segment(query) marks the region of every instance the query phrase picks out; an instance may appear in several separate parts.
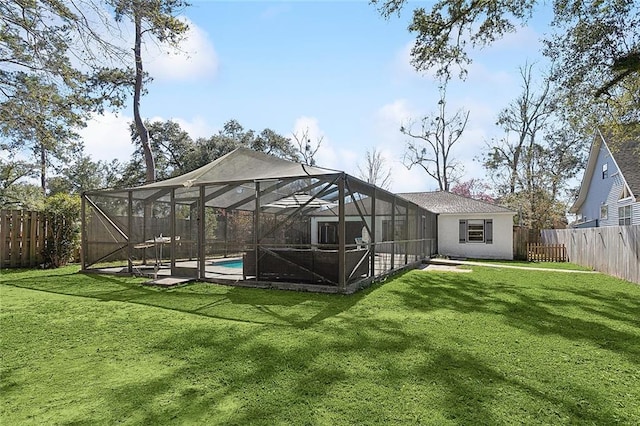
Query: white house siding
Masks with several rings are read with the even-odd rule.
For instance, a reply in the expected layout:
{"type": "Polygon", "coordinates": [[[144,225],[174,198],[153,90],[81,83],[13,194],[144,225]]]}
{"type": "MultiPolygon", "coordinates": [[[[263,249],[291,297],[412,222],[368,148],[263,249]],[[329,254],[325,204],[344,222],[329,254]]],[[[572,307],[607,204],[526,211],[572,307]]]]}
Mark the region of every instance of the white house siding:
{"type": "MultiPolygon", "coordinates": [[[[311,244],[314,245],[318,244],[318,222],[338,222],[339,218],[335,216],[316,216],[311,218],[311,244]]],[[[376,241],[382,241],[382,223],[383,217],[378,217],[376,221],[376,241]]],[[[361,217],[347,216],[345,218],[345,222],[357,221],[361,221],[361,217]]],[[[369,217],[366,217],[365,220],[368,226],[371,226],[371,221],[369,217]]],[[[356,241],[348,241],[347,244],[354,244],[356,241]]]]}
{"type": "Polygon", "coordinates": [[[606,200],[602,200],[608,207],[608,214],[606,219],[599,219],[599,226],[614,226],[618,225],[618,207],[629,204],[628,202],[619,203],[620,196],[622,192],[624,184],[620,173],[616,173],[614,176],[610,176],[611,182],[610,190],[608,194],[606,194],[606,200]]]}
{"type": "Polygon", "coordinates": [[[617,226],[617,201],[622,190],[622,179],[609,151],[604,143],[602,143],[597,156],[594,172],[588,185],[589,191],[580,209],[579,214],[583,221],[599,220],[600,225],[613,225],[614,219],[617,226]],[[603,204],[609,205],[609,213],[607,219],[600,220],[600,209],[603,204]],[[609,177],[605,179],[602,178],[602,168],[604,164],[608,164],[608,171],[609,177]]]}
{"type": "Polygon", "coordinates": [[[491,213],[439,214],[438,219],[438,250],[439,254],[447,256],[473,258],[496,259],[513,259],[513,219],[514,213],[491,213]],[[464,242],[463,244],[459,242],[459,221],[470,219],[493,219],[493,244],[464,242]]]}
{"type": "Polygon", "coordinates": [[[609,150],[603,142],[598,152],[594,172],[588,185],[589,191],[578,213],[582,221],[586,222],[598,220],[598,226],[619,226],[618,208],[632,204],[632,224],[640,224],[640,202],[634,202],[633,198],[620,199],[624,186],[623,178],[609,150]],[[608,214],[606,218],[601,218],[600,213],[602,205],[608,205],[608,214]],[[608,176],[603,179],[602,172],[602,168],[605,163],[608,167],[608,176]]]}

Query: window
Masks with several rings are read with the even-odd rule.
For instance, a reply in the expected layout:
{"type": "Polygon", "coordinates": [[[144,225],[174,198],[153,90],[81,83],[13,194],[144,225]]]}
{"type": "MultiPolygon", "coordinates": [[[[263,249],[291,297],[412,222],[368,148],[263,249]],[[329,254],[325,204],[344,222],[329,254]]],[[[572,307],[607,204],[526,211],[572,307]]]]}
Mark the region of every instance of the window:
{"type": "Polygon", "coordinates": [[[608,177],[608,163],[604,163],[602,167],[602,178],[605,179],[608,177]]]}
{"type": "Polygon", "coordinates": [[[325,223],[319,223],[319,229],[318,227],[319,235],[319,244],[338,244],[337,233],[337,224],[335,223],[323,222],[325,223]]]}
{"type": "Polygon", "coordinates": [[[493,244],[493,221],[490,219],[485,220],[481,219],[469,219],[465,220],[459,220],[459,243],[480,243],[493,244]]]}
{"type": "Polygon", "coordinates": [[[619,207],[618,212],[618,218],[619,224],[620,226],[625,225],[631,225],[631,220],[632,206],[630,205],[626,205],[628,206],[619,207]]]}
{"type": "Polygon", "coordinates": [[[467,223],[467,242],[484,242],[484,220],[469,220],[467,223]]]}
{"type": "Polygon", "coordinates": [[[607,219],[608,217],[608,205],[601,205],[600,212],[600,219],[607,219]]]}

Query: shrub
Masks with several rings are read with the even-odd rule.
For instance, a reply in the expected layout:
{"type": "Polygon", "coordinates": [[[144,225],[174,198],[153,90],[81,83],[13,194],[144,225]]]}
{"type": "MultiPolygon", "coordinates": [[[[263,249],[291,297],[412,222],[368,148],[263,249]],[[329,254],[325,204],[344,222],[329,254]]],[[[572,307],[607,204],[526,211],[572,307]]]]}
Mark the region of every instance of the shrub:
{"type": "Polygon", "coordinates": [[[59,193],[46,199],[44,211],[47,225],[47,229],[45,242],[42,253],[43,255],[44,266],[48,268],[55,268],[63,266],[69,263],[72,259],[79,246],[80,238],[80,217],[81,205],[79,197],[63,193],[59,193]]]}

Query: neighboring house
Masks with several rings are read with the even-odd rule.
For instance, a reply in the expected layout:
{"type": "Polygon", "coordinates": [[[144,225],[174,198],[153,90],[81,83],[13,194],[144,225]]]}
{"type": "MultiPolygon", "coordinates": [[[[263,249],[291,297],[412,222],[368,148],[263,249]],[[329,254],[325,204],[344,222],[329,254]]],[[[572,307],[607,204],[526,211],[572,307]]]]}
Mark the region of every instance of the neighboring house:
{"type": "Polygon", "coordinates": [[[470,258],[503,259],[513,259],[513,217],[516,212],[500,206],[468,198],[443,191],[431,192],[403,193],[398,195],[428,210],[437,214],[438,254],[448,256],[470,258]]]}
{"type": "Polygon", "coordinates": [[[598,130],[591,147],[589,157],[577,199],[574,203],[569,212],[577,215],[577,220],[571,227],[588,227],[630,225],[640,224],[640,143],[638,139],[617,144],[617,149],[613,153],[607,144],[606,137],[598,130]]]}

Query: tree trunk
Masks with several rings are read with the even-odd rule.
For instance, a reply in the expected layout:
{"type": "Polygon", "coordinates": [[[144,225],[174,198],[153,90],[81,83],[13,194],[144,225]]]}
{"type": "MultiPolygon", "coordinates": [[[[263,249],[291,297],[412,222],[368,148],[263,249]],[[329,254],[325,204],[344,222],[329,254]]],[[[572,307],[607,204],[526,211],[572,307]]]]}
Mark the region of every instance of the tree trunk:
{"type": "Polygon", "coordinates": [[[156,176],[154,159],[149,140],[149,134],[140,114],[140,102],[143,86],[143,67],[141,53],[141,49],[142,29],[141,18],[138,12],[134,10],[135,36],[135,40],[134,51],[136,68],[134,92],[133,105],[135,126],[138,133],[143,150],[146,168],[146,183],[154,182],[156,176]]]}
{"type": "Polygon", "coordinates": [[[40,146],[40,180],[42,192],[46,197],[46,168],[47,164],[46,151],[43,143],[40,146]]]}

